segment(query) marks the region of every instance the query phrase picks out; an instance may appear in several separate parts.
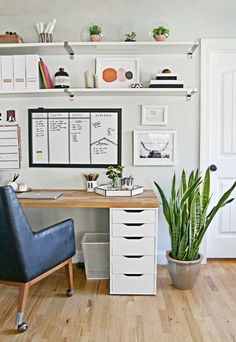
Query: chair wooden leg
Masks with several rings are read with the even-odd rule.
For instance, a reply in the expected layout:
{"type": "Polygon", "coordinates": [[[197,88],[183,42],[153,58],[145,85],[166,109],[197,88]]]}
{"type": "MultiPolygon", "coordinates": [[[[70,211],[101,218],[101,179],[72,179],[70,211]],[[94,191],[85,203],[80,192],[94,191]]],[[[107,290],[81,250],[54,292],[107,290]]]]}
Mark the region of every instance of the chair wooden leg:
{"type": "Polygon", "coordinates": [[[71,297],[73,294],[73,271],[72,258],[68,260],[68,264],[65,267],[66,276],[67,280],[68,288],[66,293],[68,297],[71,297]]]}
{"type": "Polygon", "coordinates": [[[19,291],[18,302],[18,306],[16,318],[16,325],[18,326],[18,330],[21,332],[27,330],[28,326],[23,322],[24,316],[25,311],[28,297],[30,285],[29,283],[22,283],[20,286],[19,291]]]}

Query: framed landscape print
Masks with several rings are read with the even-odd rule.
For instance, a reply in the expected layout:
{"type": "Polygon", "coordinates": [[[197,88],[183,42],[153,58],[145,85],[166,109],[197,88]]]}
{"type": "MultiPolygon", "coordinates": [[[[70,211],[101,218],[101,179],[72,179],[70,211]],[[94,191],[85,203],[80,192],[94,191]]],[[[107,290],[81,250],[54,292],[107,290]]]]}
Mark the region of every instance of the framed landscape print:
{"type": "Polygon", "coordinates": [[[163,126],[167,125],[167,116],[168,106],[166,105],[142,105],[142,117],[141,121],[142,125],[158,125],[163,126]]]}
{"type": "Polygon", "coordinates": [[[100,58],[96,58],[96,73],[98,77],[98,84],[99,88],[126,88],[131,86],[131,84],[140,82],[140,67],[138,58],[122,58],[112,57],[102,58],[98,57],[100,58]]]}
{"type": "Polygon", "coordinates": [[[163,166],[172,165],[176,164],[176,131],[164,131],[166,130],[158,131],[152,130],[146,131],[133,131],[133,157],[134,165],[156,165],[163,166]]]}

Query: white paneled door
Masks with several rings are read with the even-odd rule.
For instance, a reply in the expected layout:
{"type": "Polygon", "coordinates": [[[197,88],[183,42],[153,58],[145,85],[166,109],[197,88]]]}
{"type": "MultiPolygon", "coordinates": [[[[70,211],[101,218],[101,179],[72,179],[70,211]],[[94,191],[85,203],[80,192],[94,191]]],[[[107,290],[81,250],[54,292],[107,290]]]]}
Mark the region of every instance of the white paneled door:
{"type": "MultiPolygon", "coordinates": [[[[202,48],[201,53],[201,80],[202,84],[201,91],[201,169],[205,169],[209,164],[214,171],[211,174],[212,182],[213,204],[215,204],[220,197],[232,184],[236,178],[236,39],[216,39],[212,40],[204,39],[201,44],[202,48]]],[[[206,258],[236,258],[236,200],[232,204],[222,209],[213,222],[207,234],[206,249],[206,258]]],[[[236,192],[232,195],[236,198],[236,192]]]]}

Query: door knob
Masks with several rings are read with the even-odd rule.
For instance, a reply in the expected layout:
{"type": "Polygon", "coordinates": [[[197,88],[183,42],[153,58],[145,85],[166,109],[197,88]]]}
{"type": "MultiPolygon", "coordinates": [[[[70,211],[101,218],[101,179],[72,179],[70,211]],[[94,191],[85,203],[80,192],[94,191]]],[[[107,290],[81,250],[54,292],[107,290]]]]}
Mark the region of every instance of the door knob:
{"type": "Polygon", "coordinates": [[[217,170],[217,166],[213,164],[211,165],[210,166],[210,170],[214,172],[215,171],[217,170]]]}

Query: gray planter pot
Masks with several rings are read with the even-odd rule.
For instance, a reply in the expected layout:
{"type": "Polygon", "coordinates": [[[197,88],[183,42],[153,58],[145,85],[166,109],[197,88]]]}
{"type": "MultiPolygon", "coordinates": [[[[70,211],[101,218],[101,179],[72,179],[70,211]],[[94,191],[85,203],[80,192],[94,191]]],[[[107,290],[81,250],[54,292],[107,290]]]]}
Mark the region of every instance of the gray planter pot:
{"type": "Polygon", "coordinates": [[[190,289],[193,287],[196,281],[200,271],[201,263],[203,257],[200,253],[198,259],[193,261],[184,261],[176,260],[170,257],[171,251],[167,251],[166,253],[166,257],[168,262],[168,268],[173,285],[177,288],[185,290],[190,289]]]}

